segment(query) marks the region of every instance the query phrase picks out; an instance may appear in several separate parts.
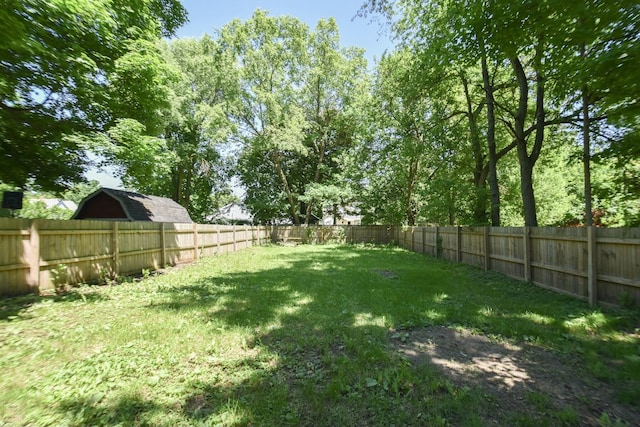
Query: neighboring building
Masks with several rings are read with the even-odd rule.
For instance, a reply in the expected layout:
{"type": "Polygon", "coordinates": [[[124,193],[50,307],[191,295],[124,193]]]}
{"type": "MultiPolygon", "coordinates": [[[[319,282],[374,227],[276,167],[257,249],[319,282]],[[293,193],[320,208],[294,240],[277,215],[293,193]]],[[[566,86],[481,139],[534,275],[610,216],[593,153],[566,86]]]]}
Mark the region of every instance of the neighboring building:
{"type": "Polygon", "coordinates": [[[48,210],[54,208],[65,209],[75,211],[77,210],[78,206],[75,202],[68,200],[57,199],[49,198],[41,198],[37,199],[34,199],[45,204],[48,210]]]}
{"type": "Polygon", "coordinates": [[[169,198],[139,194],[134,192],[106,188],[102,188],[82,199],[72,219],[101,219],[131,221],[145,221],[175,223],[189,223],[193,222],[185,208],[169,198]]]}
{"type": "Polygon", "coordinates": [[[212,216],[207,218],[209,222],[221,224],[253,224],[253,216],[244,204],[234,202],[226,205],[220,209],[217,213],[212,216]]]}
{"type": "Polygon", "coordinates": [[[360,215],[357,209],[352,207],[339,207],[336,215],[333,211],[325,211],[321,223],[323,225],[362,225],[362,215],[360,215]]]}

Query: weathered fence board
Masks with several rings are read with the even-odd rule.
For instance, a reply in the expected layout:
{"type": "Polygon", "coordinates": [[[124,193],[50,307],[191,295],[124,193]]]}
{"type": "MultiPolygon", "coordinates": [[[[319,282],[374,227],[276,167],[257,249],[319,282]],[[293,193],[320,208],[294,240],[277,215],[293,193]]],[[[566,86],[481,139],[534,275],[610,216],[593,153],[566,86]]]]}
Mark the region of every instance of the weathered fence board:
{"type": "Polygon", "coordinates": [[[492,269],[514,278],[524,278],[524,245],[523,241],[524,229],[515,227],[491,227],[489,234],[489,245],[490,249],[489,258],[492,269]]]}

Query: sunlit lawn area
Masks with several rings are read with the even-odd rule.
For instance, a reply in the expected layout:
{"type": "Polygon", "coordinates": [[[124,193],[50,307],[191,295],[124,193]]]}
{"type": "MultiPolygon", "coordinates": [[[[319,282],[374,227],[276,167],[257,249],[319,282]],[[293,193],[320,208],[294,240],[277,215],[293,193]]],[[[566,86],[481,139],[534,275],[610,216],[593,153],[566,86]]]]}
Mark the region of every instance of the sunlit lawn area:
{"type": "Polygon", "coordinates": [[[617,389],[616,402],[640,411],[640,349],[638,312],[592,308],[585,303],[471,267],[457,265],[390,247],[354,246],[301,246],[294,247],[268,246],[204,259],[196,264],[169,270],[166,274],[116,286],[82,287],[64,296],[34,297],[0,300],[0,425],[112,425],[165,426],[188,425],[258,426],[447,425],[581,425],[579,412],[570,408],[551,407],[537,414],[513,412],[493,413],[490,398],[483,390],[454,383],[429,364],[413,365],[392,345],[400,330],[408,338],[417,329],[435,325],[470,330],[496,341],[539,346],[584,368],[584,373],[617,389]]]}

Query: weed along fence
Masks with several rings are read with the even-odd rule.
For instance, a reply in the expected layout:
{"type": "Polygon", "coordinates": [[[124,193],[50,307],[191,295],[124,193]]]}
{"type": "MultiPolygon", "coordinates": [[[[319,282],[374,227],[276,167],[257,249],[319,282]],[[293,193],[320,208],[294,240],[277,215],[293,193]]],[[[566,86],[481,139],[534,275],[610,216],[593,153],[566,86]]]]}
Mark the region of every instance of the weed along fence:
{"type": "Polygon", "coordinates": [[[425,253],[452,261],[465,263],[500,272],[506,275],[534,283],[539,286],[587,300],[592,304],[599,302],[616,305],[640,305],[640,228],[595,228],[465,227],[395,227],[395,238],[400,246],[413,251],[425,253]]]}
{"type": "Polygon", "coordinates": [[[200,257],[239,250],[255,244],[268,237],[268,230],[263,227],[227,226],[188,224],[78,220],[63,221],[49,220],[31,220],[0,218],[0,296],[16,295],[53,288],[60,283],[75,284],[102,280],[124,274],[140,273],[144,269],[152,270],[196,260],[200,257]]]}

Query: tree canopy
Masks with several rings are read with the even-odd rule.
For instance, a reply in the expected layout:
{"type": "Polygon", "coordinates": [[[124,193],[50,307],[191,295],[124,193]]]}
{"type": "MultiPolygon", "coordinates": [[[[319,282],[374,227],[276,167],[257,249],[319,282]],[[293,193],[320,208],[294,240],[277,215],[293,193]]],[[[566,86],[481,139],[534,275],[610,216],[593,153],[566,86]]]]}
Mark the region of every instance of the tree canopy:
{"type": "Polygon", "coordinates": [[[135,119],[151,131],[158,123],[158,109],[167,101],[163,89],[164,71],[159,65],[155,41],[162,36],[171,34],[186,21],[186,11],[177,0],[88,0],[70,1],[8,0],[0,11],[0,26],[5,34],[12,34],[0,40],[0,155],[0,180],[23,187],[29,180],[42,189],[59,190],[81,180],[87,163],[85,152],[91,134],[105,131],[120,119],[135,119]]]}
{"type": "Polygon", "coordinates": [[[178,0],[11,1],[0,12],[0,27],[10,28],[13,35],[0,41],[0,181],[9,187],[60,191],[82,180],[89,150],[102,156],[129,189],[173,198],[188,209],[193,219],[206,222],[231,195],[232,178],[246,191],[245,203],[259,222],[310,224],[346,208],[359,210],[368,223],[503,225],[640,225],[640,86],[635,75],[640,66],[640,10],[635,0],[589,1],[580,3],[495,0],[371,0],[362,7],[360,15],[383,14],[398,44],[369,69],[363,49],[342,46],[335,19],[322,19],[312,28],[299,19],[258,10],[246,21],[234,20],[199,39],[166,39],[188,19],[178,0]]]}

